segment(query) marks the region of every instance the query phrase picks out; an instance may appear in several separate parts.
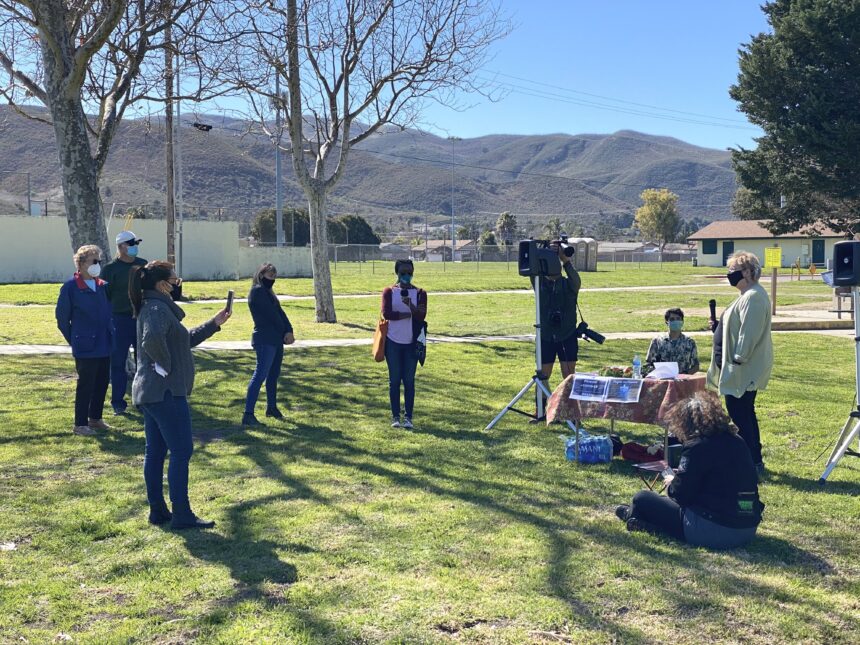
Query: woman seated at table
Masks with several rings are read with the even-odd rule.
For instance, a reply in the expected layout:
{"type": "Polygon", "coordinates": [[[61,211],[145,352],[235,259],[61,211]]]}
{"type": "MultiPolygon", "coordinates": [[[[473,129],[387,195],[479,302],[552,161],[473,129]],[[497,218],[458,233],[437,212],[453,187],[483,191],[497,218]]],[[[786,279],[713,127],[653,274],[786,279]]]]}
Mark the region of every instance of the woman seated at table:
{"type": "Polygon", "coordinates": [[[693,339],[683,334],[684,314],[680,308],[671,308],[666,311],[664,317],[667,327],[668,333],[653,339],[649,348],[642,370],[643,376],[654,370],[655,362],[677,362],[680,374],[695,374],[699,369],[699,362],[696,343],[693,339]]]}
{"type": "Polygon", "coordinates": [[[690,398],[680,401],[669,412],[666,419],[669,428],[683,443],[680,465],[673,477],[668,475],[668,498],[651,491],[641,491],[634,496],[631,504],[616,507],[616,515],[627,523],[627,529],[669,536],[694,545],[717,549],[735,548],[754,538],[764,505],[759,501],[756,471],[748,449],[722,408],[719,398],[711,392],[698,392],[690,398]]]}

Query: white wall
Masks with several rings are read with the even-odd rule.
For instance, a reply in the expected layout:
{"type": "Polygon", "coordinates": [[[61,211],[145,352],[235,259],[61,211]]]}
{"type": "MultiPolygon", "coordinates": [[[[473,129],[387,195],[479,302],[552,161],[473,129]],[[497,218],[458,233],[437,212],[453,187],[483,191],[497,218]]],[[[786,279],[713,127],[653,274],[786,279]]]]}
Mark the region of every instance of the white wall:
{"type": "MultiPolygon", "coordinates": [[[[311,277],[310,248],[240,248],[237,222],[185,221],[181,252],[181,274],[184,279],[197,280],[231,279],[250,276],[260,263],[271,260],[278,268],[280,276],[311,277]]],[[[0,283],[57,282],[67,280],[74,272],[73,253],[70,246],[66,219],[62,217],[10,217],[0,217],[0,283]]],[[[135,220],[130,227],[138,237],[143,238],[139,254],[148,260],[163,259],[167,257],[166,220],[135,220]]],[[[116,250],[113,241],[116,235],[125,228],[125,218],[115,218],[110,223],[108,234],[112,247],[104,251],[109,256],[115,256],[116,250]]],[[[177,240],[177,255],[181,249],[177,240]]]]}
{"type": "MultiPolygon", "coordinates": [[[[734,251],[746,251],[754,253],[764,264],[765,254],[765,249],[777,245],[782,249],[782,267],[792,266],[799,257],[803,268],[807,267],[812,259],[812,238],[766,238],[764,239],[744,239],[734,240],[734,251]]],[[[703,243],[700,239],[697,243],[697,257],[699,266],[723,267],[723,240],[718,240],[717,245],[717,253],[705,255],[702,251],[703,243]]],[[[833,245],[841,239],[837,238],[823,238],[825,243],[824,257],[825,261],[833,256],[833,245]]]]}
{"type": "Polygon", "coordinates": [[[238,250],[238,277],[244,278],[252,276],[260,265],[266,262],[272,263],[276,268],[279,277],[308,277],[312,276],[311,261],[311,247],[250,247],[240,246],[238,250]]]}

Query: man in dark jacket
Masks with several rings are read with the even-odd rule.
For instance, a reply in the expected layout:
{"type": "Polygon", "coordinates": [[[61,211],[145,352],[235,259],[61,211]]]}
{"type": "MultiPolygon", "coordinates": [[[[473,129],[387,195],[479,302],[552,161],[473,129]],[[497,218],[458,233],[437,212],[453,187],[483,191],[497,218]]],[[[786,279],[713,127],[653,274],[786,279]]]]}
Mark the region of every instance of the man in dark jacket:
{"type": "Polygon", "coordinates": [[[136,349],[136,324],[132,314],[132,308],[128,293],[130,273],[134,267],[144,266],[148,261],[138,256],[141,240],[131,231],[122,231],[116,237],[117,257],[105,266],[101,276],[106,283],[106,293],[111,305],[113,332],[113,344],[111,350],[110,374],[111,378],[111,405],[115,415],[124,414],[127,408],[125,397],[128,385],[128,375],[126,371],[126,364],[130,348],[136,349]]]}

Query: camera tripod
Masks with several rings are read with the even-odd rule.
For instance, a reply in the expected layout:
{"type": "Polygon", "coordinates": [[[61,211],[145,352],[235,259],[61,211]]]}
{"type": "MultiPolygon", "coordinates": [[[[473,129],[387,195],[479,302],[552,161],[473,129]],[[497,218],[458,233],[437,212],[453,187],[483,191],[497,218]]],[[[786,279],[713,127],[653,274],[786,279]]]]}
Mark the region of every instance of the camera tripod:
{"type": "MultiPolygon", "coordinates": [[[[499,413],[486,427],[485,430],[490,430],[504,417],[507,412],[512,411],[537,421],[544,418],[545,414],[544,407],[544,395],[548,400],[552,394],[547,387],[542,369],[541,342],[540,291],[542,276],[536,276],[534,280],[535,304],[535,358],[536,372],[519,392],[499,413]],[[535,388],[535,414],[523,411],[514,407],[529,391],[534,386],[535,388]]],[[[568,420],[566,423],[575,436],[575,455],[577,462],[579,458],[579,429],[577,425],[568,420]]]]}
{"type": "Polygon", "coordinates": [[[849,415],[848,419],[844,425],[834,448],[827,462],[825,470],[819,480],[819,484],[824,485],[827,478],[842,458],[846,455],[860,457],[860,452],[851,449],[850,445],[860,437],[860,287],[852,286],[852,295],[855,339],[855,408],[849,415]]]}

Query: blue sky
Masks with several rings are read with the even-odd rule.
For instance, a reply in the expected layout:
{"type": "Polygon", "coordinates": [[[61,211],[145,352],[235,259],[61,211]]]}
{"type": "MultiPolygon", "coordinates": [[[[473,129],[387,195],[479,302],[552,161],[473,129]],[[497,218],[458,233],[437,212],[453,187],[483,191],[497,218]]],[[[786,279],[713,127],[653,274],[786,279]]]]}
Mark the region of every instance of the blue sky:
{"type": "Polygon", "coordinates": [[[739,145],[752,147],[759,131],[747,122],[727,93],[737,76],[738,47],[769,27],[756,0],[502,0],[503,9],[513,17],[516,27],[508,37],[495,46],[495,57],[480,74],[508,93],[500,102],[491,103],[475,95],[462,99],[471,107],[459,112],[438,104],[429,105],[419,126],[436,134],[469,138],[488,134],[609,133],[625,129],[670,136],[698,145],[721,149],[739,145]]]}

